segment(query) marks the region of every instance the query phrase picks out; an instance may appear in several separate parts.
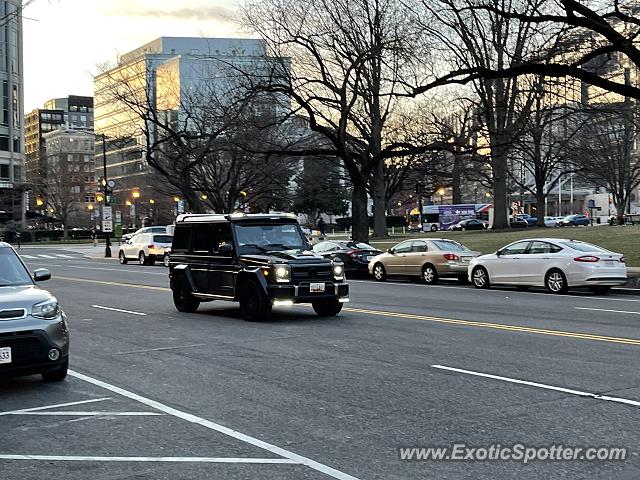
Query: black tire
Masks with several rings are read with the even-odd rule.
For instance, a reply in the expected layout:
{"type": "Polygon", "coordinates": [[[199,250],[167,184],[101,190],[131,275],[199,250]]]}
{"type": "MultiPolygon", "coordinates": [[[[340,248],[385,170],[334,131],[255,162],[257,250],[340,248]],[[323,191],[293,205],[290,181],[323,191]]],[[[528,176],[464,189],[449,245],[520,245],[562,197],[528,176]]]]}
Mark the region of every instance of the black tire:
{"type": "Polygon", "coordinates": [[[68,358],[56,369],[51,371],[41,373],[42,378],[46,382],[58,382],[62,381],[66,378],[68,370],[68,363],[69,365],[68,358]]]}
{"type": "Polygon", "coordinates": [[[147,265],[154,266],[156,262],[155,263],[155,259],[148,258],[147,261],[147,265]]]}
{"type": "Polygon", "coordinates": [[[343,308],[343,304],[336,299],[331,299],[327,300],[321,300],[313,302],[312,303],[313,308],[317,315],[321,317],[329,317],[338,315],[343,308]]]}
{"type": "Polygon", "coordinates": [[[170,265],[170,256],[167,254],[165,254],[163,258],[163,265],[168,268],[170,265]]]}
{"type": "Polygon", "coordinates": [[[188,313],[192,313],[196,312],[200,304],[200,301],[194,298],[189,290],[186,286],[184,282],[180,282],[175,284],[173,288],[173,296],[174,304],[177,310],[181,312],[188,313]]]}
{"type": "Polygon", "coordinates": [[[430,229],[431,232],[436,232],[438,229],[439,228],[435,225],[432,225],[430,229]]]}
{"type": "Polygon", "coordinates": [[[384,267],[381,263],[376,263],[373,268],[373,275],[375,280],[380,282],[385,281],[387,277],[385,268],[384,267]]]}
{"type": "Polygon", "coordinates": [[[147,257],[146,257],[145,253],[141,251],[138,256],[138,260],[140,265],[147,265],[148,263],[147,257]]]}
{"type": "Polygon", "coordinates": [[[593,286],[595,287],[591,287],[591,291],[596,294],[601,295],[605,295],[611,292],[611,286],[593,286]]]}
{"type": "Polygon", "coordinates": [[[567,282],[566,277],[562,271],[558,269],[552,269],[545,275],[545,286],[549,292],[557,294],[563,294],[568,290],[568,286],[567,282]]]}
{"type": "Polygon", "coordinates": [[[488,273],[486,269],[482,266],[478,266],[473,269],[472,274],[472,282],[475,288],[482,289],[486,289],[490,287],[490,281],[488,273]]]}
{"type": "Polygon", "coordinates": [[[436,269],[432,264],[427,264],[422,267],[422,279],[426,284],[431,285],[438,283],[439,277],[436,269]]]}
{"type": "Polygon", "coordinates": [[[252,281],[248,281],[241,286],[240,307],[241,313],[245,320],[257,322],[270,320],[272,315],[272,305],[270,301],[256,282],[252,281]]]}
{"type": "Polygon", "coordinates": [[[128,263],[128,259],[126,257],[124,253],[125,252],[121,250],[119,253],[119,263],[124,265],[128,263]]]}

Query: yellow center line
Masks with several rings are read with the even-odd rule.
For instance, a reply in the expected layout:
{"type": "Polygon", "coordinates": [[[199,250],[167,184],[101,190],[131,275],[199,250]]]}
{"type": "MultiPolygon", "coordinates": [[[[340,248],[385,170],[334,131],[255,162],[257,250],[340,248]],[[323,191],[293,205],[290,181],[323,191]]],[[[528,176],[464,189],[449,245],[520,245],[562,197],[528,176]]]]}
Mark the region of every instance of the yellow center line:
{"type": "MultiPolygon", "coordinates": [[[[480,328],[554,336],[578,339],[640,346],[640,339],[607,336],[557,330],[544,329],[514,325],[472,321],[395,312],[346,307],[343,311],[355,313],[359,313],[378,316],[426,321],[436,323],[458,325],[480,328]]],[[[132,288],[160,291],[171,291],[170,288],[145,285],[133,284],[87,279],[83,279],[59,276],[55,276],[54,279],[64,280],[83,283],[90,283],[132,288]]]]}
{"type": "Polygon", "coordinates": [[[171,291],[170,288],[136,284],[130,284],[126,283],[105,281],[101,280],[97,280],[78,278],[74,278],[55,275],[52,280],[62,280],[78,282],[85,283],[90,283],[107,285],[123,287],[144,289],[160,291],[171,291]]]}
{"type": "Polygon", "coordinates": [[[402,318],[448,324],[461,325],[482,328],[530,333],[544,335],[566,337],[587,340],[599,341],[640,346],[640,339],[627,338],[621,337],[614,337],[573,332],[535,328],[505,324],[501,324],[463,320],[393,312],[354,308],[351,307],[343,309],[344,311],[389,317],[402,318]]]}

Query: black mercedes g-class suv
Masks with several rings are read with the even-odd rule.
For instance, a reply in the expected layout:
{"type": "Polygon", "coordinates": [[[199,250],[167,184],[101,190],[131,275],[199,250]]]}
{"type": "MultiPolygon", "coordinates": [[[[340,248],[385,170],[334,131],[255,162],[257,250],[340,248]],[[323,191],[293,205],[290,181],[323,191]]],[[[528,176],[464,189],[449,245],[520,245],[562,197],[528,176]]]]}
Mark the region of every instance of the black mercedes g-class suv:
{"type": "Polygon", "coordinates": [[[176,308],[183,312],[195,312],[202,302],[217,300],[238,301],[244,318],[256,321],[270,319],[273,306],[310,303],[319,316],[335,316],[341,311],[343,303],[348,301],[349,289],[342,264],[314,255],[294,215],[279,214],[181,215],[177,218],[169,264],[170,283],[176,308]]]}

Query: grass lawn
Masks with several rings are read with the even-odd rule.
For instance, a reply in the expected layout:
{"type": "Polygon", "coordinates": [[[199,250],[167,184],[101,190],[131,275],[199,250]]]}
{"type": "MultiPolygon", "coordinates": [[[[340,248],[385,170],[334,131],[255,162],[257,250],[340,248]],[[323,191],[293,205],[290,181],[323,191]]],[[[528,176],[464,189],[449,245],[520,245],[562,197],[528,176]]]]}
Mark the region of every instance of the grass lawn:
{"type": "Polygon", "coordinates": [[[543,228],[536,227],[501,231],[436,232],[393,237],[388,240],[372,240],[370,243],[380,249],[385,250],[406,239],[423,237],[428,238],[448,238],[458,241],[471,249],[485,253],[491,253],[508,244],[519,239],[544,237],[555,238],[564,238],[580,240],[598,245],[612,251],[624,254],[627,266],[634,267],[640,267],[640,225],[636,226],[627,225],[621,226],[604,226],[583,227],[543,228]]]}

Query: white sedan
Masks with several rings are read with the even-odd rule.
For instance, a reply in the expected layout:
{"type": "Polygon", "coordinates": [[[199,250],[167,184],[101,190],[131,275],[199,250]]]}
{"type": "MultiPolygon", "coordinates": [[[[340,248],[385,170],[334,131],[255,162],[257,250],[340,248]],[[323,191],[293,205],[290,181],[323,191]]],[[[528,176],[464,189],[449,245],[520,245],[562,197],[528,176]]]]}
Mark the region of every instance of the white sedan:
{"type": "Polygon", "coordinates": [[[575,240],[551,238],[519,240],[504,247],[493,254],[479,256],[471,260],[468,270],[469,279],[476,288],[488,288],[492,284],[515,285],[523,289],[532,286],[543,286],[553,293],[563,293],[573,287],[589,287],[597,293],[606,293],[611,287],[624,285],[627,281],[627,272],[623,255],[611,252],[601,247],[575,240]]]}

